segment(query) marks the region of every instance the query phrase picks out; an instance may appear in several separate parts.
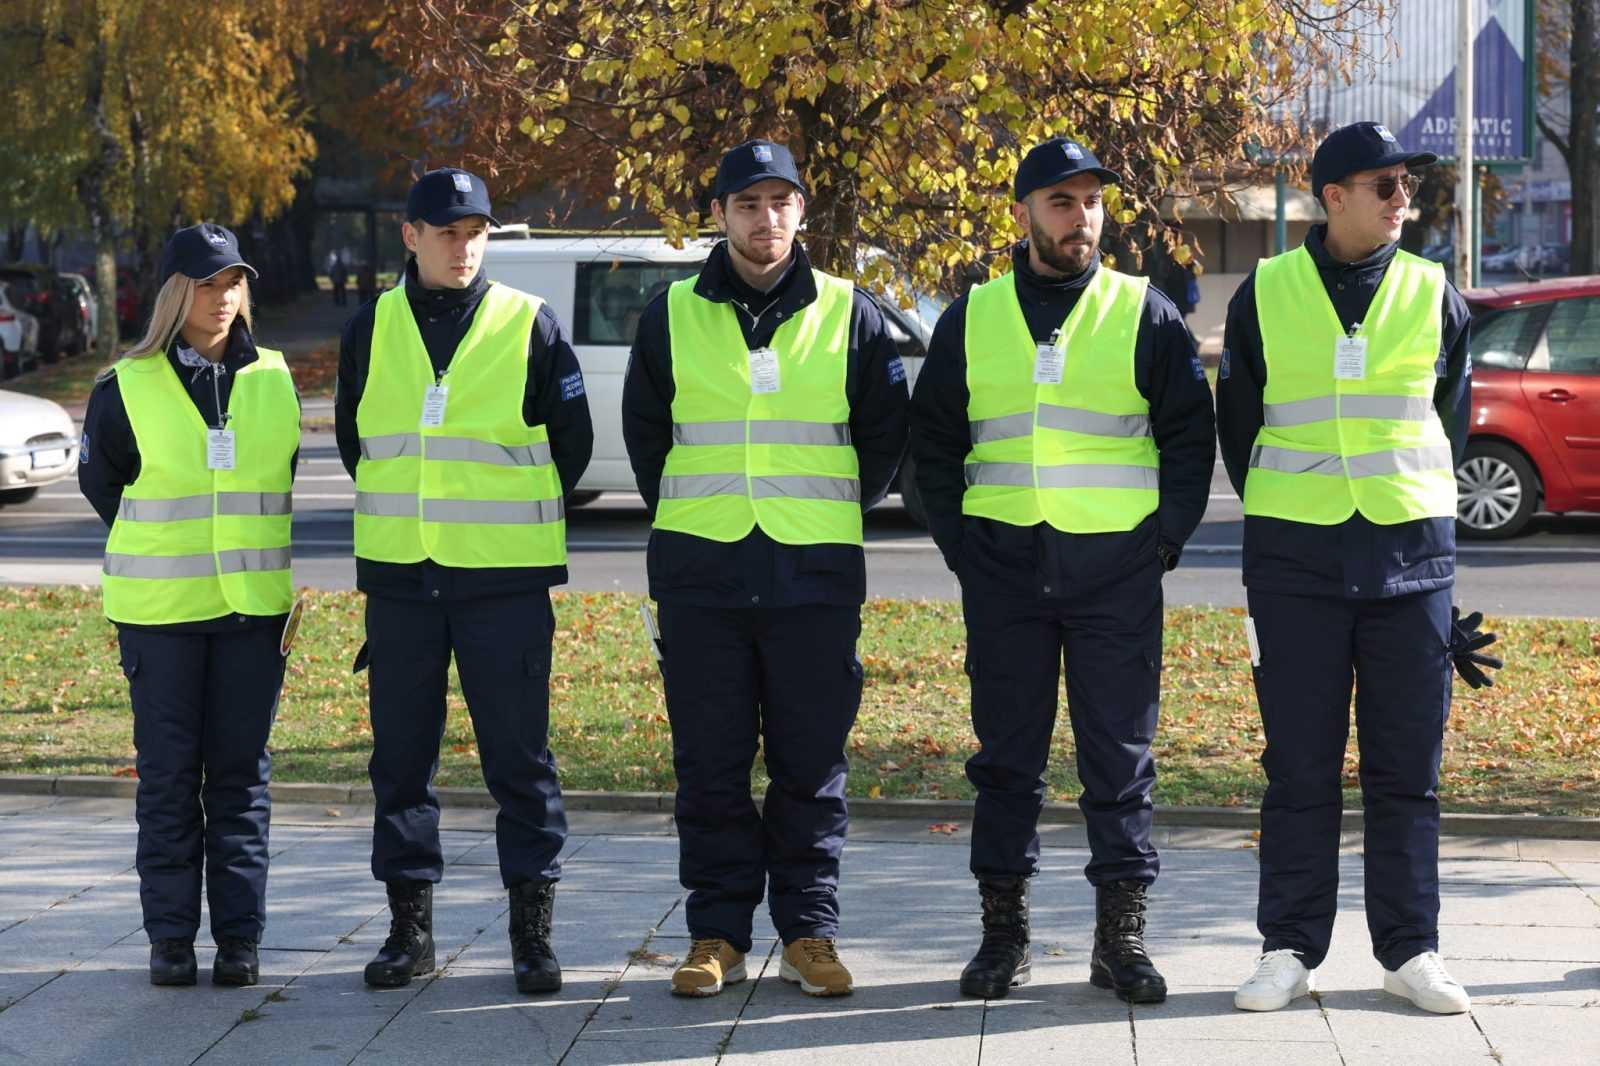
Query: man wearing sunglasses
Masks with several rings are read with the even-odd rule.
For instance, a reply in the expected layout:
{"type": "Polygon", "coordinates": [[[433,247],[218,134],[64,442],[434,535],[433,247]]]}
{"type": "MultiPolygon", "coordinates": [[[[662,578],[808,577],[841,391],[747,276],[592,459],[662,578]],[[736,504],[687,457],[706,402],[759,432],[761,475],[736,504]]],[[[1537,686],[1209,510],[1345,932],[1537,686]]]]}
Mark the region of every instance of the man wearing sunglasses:
{"type": "Polygon", "coordinates": [[[1429,1012],[1461,1013],[1470,1001],[1438,957],[1438,773],[1451,685],[1451,658],[1464,656],[1450,606],[1455,564],[1456,464],[1465,445],[1470,411],[1469,313],[1439,266],[1397,249],[1419,170],[1437,161],[1432,153],[1406,151],[1384,126],[1364,121],[1333,131],[1314,153],[1311,185],[1329,220],[1311,228],[1303,247],[1261,262],[1231,300],[1217,391],[1219,444],[1231,482],[1245,503],[1243,578],[1250,606],[1246,626],[1266,741],[1262,762],[1269,782],[1262,805],[1258,926],[1265,942],[1254,971],[1235,993],[1237,1008],[1274,1011],[1314,988],[1314,971],[1327,954],[1337,908],[1343,767],[1354,681],[1364,819],[1365,907],[1374,953],[1385,970],[1384,988],[1429,1012]]]}

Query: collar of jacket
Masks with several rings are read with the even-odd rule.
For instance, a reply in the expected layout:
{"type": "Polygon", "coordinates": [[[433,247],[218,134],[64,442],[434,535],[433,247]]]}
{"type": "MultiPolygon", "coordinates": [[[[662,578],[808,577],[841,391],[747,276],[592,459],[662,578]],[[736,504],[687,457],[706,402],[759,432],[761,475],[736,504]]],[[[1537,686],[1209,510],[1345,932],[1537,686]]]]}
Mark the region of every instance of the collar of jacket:
{"type": "Polygon", "coordinates": [[[414,315],[432,318],[451,313],[480,301],[489,284],[482,267],[467,287],[462,289],[446,288],[427,288],[420,282],[414,257],[406,262],[405,275],[405,291],[414,315]]]}
{"type": "Polygon", "coordinates": [[[1376,271],[1380,273],[1385,270],[1394,257],[1398,246],[1398,241],[1384,246],[1365,259],[1348,263],[1335,259],[1325,247],[1326,223],[1311,226],[1305,240],[1305,247],[1321,273],[1342,276],[1376,271]]]}
{"type": "Polygon", "coordinates": [[[1101,257],[1098,248],[1094,253],[1088,266],[1078,274],[1061,278],[1046,277],[1035,272],[1031,267],[1029,259],[1029,242],[1025,239],[1013,246],[1012,253],[1013,272],[1016,274],[1020,300],[1032,297],[1035,302],[1049,303],[1056,301],[1068,293],[1079,293],[1086,288],[1101,266],[1101,257]]]}
{"type": "Polygon", "coordinates": [[[788,316],[816,300],[817,292],[809,258],[798,239],[793,244],[792,261],[780,283],[771,292],[761,293],[745,283],[738,277],[724,239],[714,247],[700,273],[694,289],[696,295],[713,302],[724,303],[736,300],[748,307],[759,310],[777,301],[788,316]]]}
{"type": "MultiPolygon", "coordinates": [[[[231,328],[224,354],[220,364],[225,375],[231,375],[257,360],[258,356],[253,338],[242,318],[236,318],[231,328]]],[[[183,365],[178,356],[178,349],[182,341],[180,336],[174,336],[166,352],[169,363],[181,381],[187,383],[194,375],[194,370],[183,365]]]]}

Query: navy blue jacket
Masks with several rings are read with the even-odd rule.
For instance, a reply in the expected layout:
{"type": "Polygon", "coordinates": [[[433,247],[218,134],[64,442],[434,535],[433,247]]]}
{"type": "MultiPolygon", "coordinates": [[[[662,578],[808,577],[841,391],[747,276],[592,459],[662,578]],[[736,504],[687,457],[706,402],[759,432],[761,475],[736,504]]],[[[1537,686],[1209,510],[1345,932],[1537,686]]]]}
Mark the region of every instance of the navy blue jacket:
{"type": "MultiPolygon", "coordinates": [[[[1269,592],[1354,598],[1379,598],[1450,587],[1455,573],[1455,519],[1431,518],[1385,526],[1372,523],[1358,513],[1341,524],[1325,526],[1247,515],[1244,524],[1243,582],[1246,586],[1269,592]]],[[[1242,498],[1252,445],[1263,423],[1263,395],[1267,377],[1252,271],[1233,296],[1227,316],[1224,353],[1217,387],[1217,417],[1221,453],[1234,489],[1242,498]]],[[[1471,412],[1470,313],[1458,291],[1447,283],[1442,301],[1442,342],[1437,363],[1434,405],[1451,444],[1454,461],[1459,464],[1466,443],[1471,412]]],[[[1397,247],[1389,244],[1361,262],[1339,263],[1324,248],[1325,225],[1310,230],[1304,245],[1316,264],[1333,307],[1345,331],[1363,319],[1397,247]]]]}
{"type": "MultiPolygon", "coordinates": [[[[930,530],[946,561],[967,586],[1008,595],[1042,597],[1079,596],[1152,564],[1161,548],[1169,570],[1204,515],[1215,458],[1215,434],[1210,391],[1190,333],[1170,299],[1152,284],[1147,291],[1135,340],[1134,382],[1149,405],[1151,432],[1160,456],[1158,510],[1129,532],[1084,534],[1063,533],[1044,523],[1026,527],[961,514],[965,458],[971,449],[965,341],[967,295],[955,301],[939,318],[913,400],[911,454],[930,530]]],[[[1047,341],[1061,325],[1100,266],[1098,255],[1084,273],[1062,280],[1042,278],[1030,269],[1025,241],[1012,250],[1019,302],[1034,342],[1047,341]]]]}
{"type": "MultiPolygon", "coordinates": [[[[138,478],[142,463],[134,434],[120,391],[119,378],[108,373],[97,380],[91,392],[84,420],[78,474],[79,489],[109,529],[115,520],[125,488],[138,478]]],[[[207,426],[221,426],[220,412],[227,409],[233,381],[239,370],[259,359],[252,336],[240,318],[235,321],[219,368],[185,366],[179,361],[177,340],[169,346],[166,356],[207,426]]],[[[243,624],[282,624],[283,616],[253,616],[230,614],[216,619],[156,626],[118,623],[121,627],[189,633],[217,632],[236,629],[243,624]]],[[[298,451],[291,458],[291,479],[297,465],[298,451]]]]}
{"type": "MultiPolygon", "coordinates": [[[[650,594],[656,601],[708,607],[831,605],[858,605],[866,599],[865,559],[862,547],[842,544],[784,545],[771,540],[758,527],[740,541],[729,544],[672,531],[652,530],[646,555],[650,594]]],[[[846,382],[852,443],[857,453],[863,511],[882,499],[891,486],[905,448],[907,395],[903,366],[872,297],[858,288],[854,294],[849,328],[846,382]]],[[[623,435],[639,489],[652,516],[656,511],[662,470],[672,445],[671,405],[675,394],[666,292],[648,304],[640,319],[624,384],[622,419],[623,435]]],[[[768,344],[777,329],[817,299],[810,261],[797,241],[789,270],[771,292],[761,294],[742,281],[734,270],[724,242],[714,248],[696,281],[695,294],[713,302],[734,304],[746,344],[753,348],[768,344]]]]}
{"type": "MultiPolygon", "coordinates": [[[[578,360],[553,310],[545,303],[538,312],[530,340],[523,416],[527,425],[546,425],[551,453],[564,491],[571,492],[587,467],[593,447],[593,430],[578,360]]],[[[430,560],[407,565],[357,558],[357,587],[370,595],[431,602],[482,598],[543,589],[567,581],[567,567],[462,568],[442,566],[430,560]]],[[[427,289],[420,284],[413,259],[406,266],[405,292],[436,375],[444,372],[468,331],[489,284],[481,272],[466,289],[427,289]]],[[[335,433],[341,461],[353,479],[360,454],[357,413],[368,374],[376,300],[360,308],[346,325],[341,342],[335,400],[335,433]]]]}

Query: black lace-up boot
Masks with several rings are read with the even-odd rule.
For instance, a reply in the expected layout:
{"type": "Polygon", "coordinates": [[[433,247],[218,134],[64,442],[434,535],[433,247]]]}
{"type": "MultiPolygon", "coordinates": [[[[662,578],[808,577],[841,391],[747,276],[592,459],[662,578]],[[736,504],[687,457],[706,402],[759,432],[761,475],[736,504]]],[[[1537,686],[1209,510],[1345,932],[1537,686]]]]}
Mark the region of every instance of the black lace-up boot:
{"type": "Polygon", "coordinates": [[[959,988],[964,995],[987,998],[1004,998],[1012,987],[1027,983],[1030,977],[1031,961],[1028,915],[1028,881],[1024,877],[979,879],[979,887],[983,912],[983,937],[979,949],[963,971],[959,988]]]}
{"type": "Polygon", "coordinates": [[[551,947],[551,934],[554,898],[556,886],[554,882],[527,882],[510,888],[510,911],[509,930],[517,991],[526,994],[558,991],[562,986],[562,972],[551,947]]]}
{"type": "Polygon", "coordinates": [[[391,919],[389,935],[379,952],[365,968],[364,977],[367,984],[378,987],[404,987],[416,976],[431,973],[435,968],[435,948],[432,936],[432,883],[420,881],[396,881],[386,883],[391,919]]]}
{"type": "Polygon", "coordinates": [[[1121,999],[1131,1003],[1161,1003],[1167,998],[1167,984],[1147,954],[1144,943],[1147,885],[1134,881],[1120,881],[1096,887],[1097,918],[1090,976],[1091,983],[1097,987],[1114,990],[1121,999]]]}

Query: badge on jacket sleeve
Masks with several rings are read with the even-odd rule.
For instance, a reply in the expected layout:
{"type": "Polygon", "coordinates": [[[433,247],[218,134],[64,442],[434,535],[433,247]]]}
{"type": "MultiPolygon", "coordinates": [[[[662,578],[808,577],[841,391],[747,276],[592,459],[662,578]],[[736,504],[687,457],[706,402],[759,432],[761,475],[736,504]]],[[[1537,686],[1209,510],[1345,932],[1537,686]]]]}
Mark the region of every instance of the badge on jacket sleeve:
{"type": "Polygon", "coordinates": [[[287,616],[280,640],[280,653],[281,657],[287,657],[297,636],[303,616],[306,601],[303,596],[297,599],[287,616]]]}

